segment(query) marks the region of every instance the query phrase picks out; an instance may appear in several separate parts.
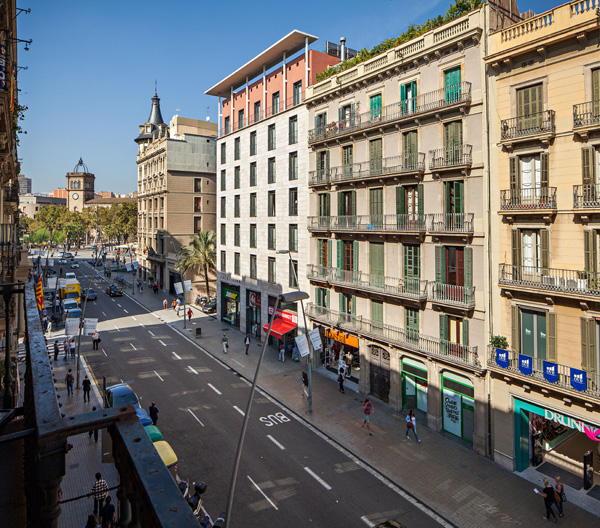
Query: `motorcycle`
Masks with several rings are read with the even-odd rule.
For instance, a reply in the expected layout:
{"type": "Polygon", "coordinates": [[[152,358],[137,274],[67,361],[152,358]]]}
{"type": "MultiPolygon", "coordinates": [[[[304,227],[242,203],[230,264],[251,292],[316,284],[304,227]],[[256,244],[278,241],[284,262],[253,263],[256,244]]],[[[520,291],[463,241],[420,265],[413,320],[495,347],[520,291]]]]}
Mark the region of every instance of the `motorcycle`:
{"type": "Polygon", "coordinates": [[[203,296],[197,295],[195,302],[196,305],[199,306],[203,307],[208,301],[207,297],[205,296],[203,296]]]}
{"type": "Polygon", "coordinates": [[[213,524],[213,528],[222,528],[225,524],[225,512],[222,512],[213,524]]]}
{"type": "Polygon", "coordinates": [[[187,502],[187,500],[189,493],[189,480],[187,479],[181,479],[177,474],[176,476],[176,481],[180,491],[181,491],[183,497],[187,502]]]}
{"type": "Polygon", "coordinates": [[[193,483],[194,492],[193,496],[188,500],[188,504],[192,510],[195,517],[198,519],[201,513],[203,500],[200,496],[206,491],[207,487],[206,483],[202,482],[193,483]]]}

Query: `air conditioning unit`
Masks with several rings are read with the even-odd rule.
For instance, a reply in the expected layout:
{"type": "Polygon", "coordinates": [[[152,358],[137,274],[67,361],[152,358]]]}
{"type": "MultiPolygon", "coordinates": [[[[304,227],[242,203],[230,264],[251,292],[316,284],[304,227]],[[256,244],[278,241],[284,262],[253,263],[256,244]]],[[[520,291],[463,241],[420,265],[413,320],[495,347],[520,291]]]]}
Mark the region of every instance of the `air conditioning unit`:
{"type": "Polygon", "coordinates": [[[560,287],[560,278],[556,277],[544,276],[542,276],[542,283],[543,285],[555,288],[560,287]]]}
{"type": "Polygon", "coordinates": [[[565,281],[565,287],[570,290],[580,291],[584,291],[588,289],[587,279],[580,279],[566,278],[565,281]]]}

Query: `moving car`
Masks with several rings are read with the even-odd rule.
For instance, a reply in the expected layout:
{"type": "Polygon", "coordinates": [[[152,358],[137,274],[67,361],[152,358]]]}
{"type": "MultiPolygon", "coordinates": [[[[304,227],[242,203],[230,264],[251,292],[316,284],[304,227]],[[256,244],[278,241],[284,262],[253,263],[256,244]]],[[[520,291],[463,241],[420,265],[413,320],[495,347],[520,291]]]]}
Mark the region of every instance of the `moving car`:
{"type": "Polygon", "coordinates": [[[106,293],[110,296],[123,296],[123,292],[120,286],[118,286],[115,284],[110,284],[106,289],[106,293]]]}
{"type": "Polygon", "coordinates": [[[73,272],[67,272],[65,275],[65,279],[76,279],[76,274],[73,272]]]}
{"type": "Polygon", "coordinates": [[[80,266],[78,262],[72,262],[70,267],[73,269],[78,269],[80,266]]]}
{"type": "Polygon", "coordinates": [[[77,309],[79,306],[76,300],[71,298],[67,298],[62,300],[61,305],[63,312],[68,310],[77,309]]]}
{"type": "Polygon", "coordinates": [[[97,300],[97,295],[95,291],[91,288],[88,289],[84,289],[84,297],[87,298],[88,301],[92,301],[97,300]]]}
{"type": "Polygon", "coordinates": [[[213,299],[205,304],[202,308],[202,312],[207,314],[211,314],[216,313],[217,309],[217,303],[216,299],[213,299]]]}
{"type": "Polygon", "coordinates": [[[68,252],[64,252],[62,256],[63,258],[68,259],[73,257],[72,253],[68,252]]]}

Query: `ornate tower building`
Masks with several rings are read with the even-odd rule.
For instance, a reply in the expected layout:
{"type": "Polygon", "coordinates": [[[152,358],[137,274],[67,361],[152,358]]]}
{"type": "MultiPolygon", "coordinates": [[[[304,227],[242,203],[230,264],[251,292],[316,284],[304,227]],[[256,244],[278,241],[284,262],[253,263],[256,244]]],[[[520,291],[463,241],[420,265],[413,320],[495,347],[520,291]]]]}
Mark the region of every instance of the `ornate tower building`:
{"type": "Polygon", "coordinates": [[[83,162],[81,157],[78,163],[72,172],[66,174],[67,184],[67,206],[70,211],[81,211],[87,201],[94,199],[95,195],[94,189],[95,175],[89,172],[88,168],[83,162]]]}

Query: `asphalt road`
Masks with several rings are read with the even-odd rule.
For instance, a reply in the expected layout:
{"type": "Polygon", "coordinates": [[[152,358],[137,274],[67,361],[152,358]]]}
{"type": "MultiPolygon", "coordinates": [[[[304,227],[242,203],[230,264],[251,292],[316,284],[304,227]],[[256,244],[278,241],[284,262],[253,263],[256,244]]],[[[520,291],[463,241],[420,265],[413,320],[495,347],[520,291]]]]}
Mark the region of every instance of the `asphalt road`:
{"type": "MultiPolygon", "coordinates": [[[[98,301],[87,304],[86,317],[97,317],[102,340],[99,351],[92,351],[90,337],[83,340],[81,349],[98,383],[105,376],[109,385],[123,381],[130,383],[146,408],[154,401],[159,409],[159,427],[179,457],[179,475],[192,481],[203,480],[209,485],[203,497],[205,508],[213,519],[226,507],[232,467],[251,384],[232,370],[192,343],[160,318],[161,312],[151,313],[128,296],[110,298],[104,291],[108,282],[102,277],[96,277],[93,286],[98,293],[98,301]]],[[[388,519],[395,519],[407,527],[440,526],[433,518],[323,436],[295,418],[293,414],[261,393],[254,400],[237,482],[232,520],[233,526],[260,527],[331,526],[335,527],[370,526],[388,519]]],[[[87,288],[92,267],[83,263],[77,273],[83,288],[87,288]]]]}

